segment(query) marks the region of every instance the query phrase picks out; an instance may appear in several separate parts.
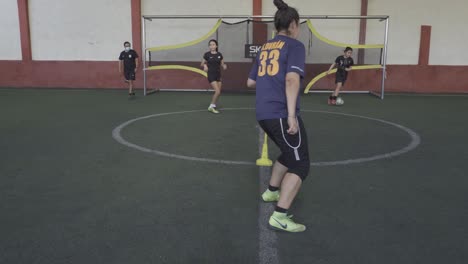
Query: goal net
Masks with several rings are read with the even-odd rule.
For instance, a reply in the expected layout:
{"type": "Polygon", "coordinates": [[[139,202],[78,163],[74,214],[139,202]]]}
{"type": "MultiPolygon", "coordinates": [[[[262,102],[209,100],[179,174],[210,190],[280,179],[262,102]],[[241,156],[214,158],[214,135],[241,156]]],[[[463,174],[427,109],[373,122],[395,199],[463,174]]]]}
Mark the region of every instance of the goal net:
{"type": "MultiPolygon", "coordinates": [[[[155,90],[168,90],[201,91],[211,89],[205,74],[200,65],[204,53],[208,51],[209,40],[214,39],[219,42],[219,48],[229,69],[222,72],[223,90],[240,91],[248,91],[245,85],[252,63],[261,45],[276,34],[272,17],[232,16],[219,17],[209,16],[143,16],[143,43],[145,54],[144,82],[145,94],[155,90]]],[[[384,93],[388,26],[388,16],[302,16],[299,39],[306,46],[306,73],[303,84],[304,93],[329,92],[335,85],[334,71],[327,75],[328,69],[338,56],[343,55],[343,50],[347,47],[352,47],[354,64],[342,92],[359,93],[371,93],[383,99],[384,93]],[[364,21],[366,32],[360,30],[364,21]]]]}

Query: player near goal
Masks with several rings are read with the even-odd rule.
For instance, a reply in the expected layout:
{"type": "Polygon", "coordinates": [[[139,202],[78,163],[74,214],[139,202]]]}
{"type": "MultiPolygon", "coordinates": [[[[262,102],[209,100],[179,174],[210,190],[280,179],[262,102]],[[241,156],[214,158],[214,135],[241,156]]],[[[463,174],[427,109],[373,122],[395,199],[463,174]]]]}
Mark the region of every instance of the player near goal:
{"type": "Polygon", "coordinates": [[[225,70],[227,69],[227,65],[224,63],[224,59],[222,54],[218,50],[218,42],[214,39],[209,40],[209,51],[204,54],[201,66],[207,74],[208,81],[214,90],[214,94],[211,101],[207,111],[217,114],[219,113],[216,104],[221,93],[222,84],[221,71],[221,67],[225,70]]]}
{"type": "Polygon", "coordinates": [[[336,105],[340,90],[344,85],[347,79],[348,72],[352,69],[354,62],[352,58],[353,49],[350,47],[346,47],[344,51],[344,55],[339,56],[336,58],[334,63],[332,63],[327,73],[328,75],[332,69],[336,66],[337,70],[335,80],[336,87],[331,96],[329,97],[328,102],[329,105],[336,105]]]}
{"type": "Polygon", "coordinates": [[[124,44],[124,51],[122,51],[119,57],[119,73],[122,74],[122,69],[123,67],[123,71],[125,80],[128,84],[129,94],[131,96],[135,95],[134,91],[133,90],[133,81],[135,81],[135,77],[137,69],[139,65],[138,56],[137,52],[132,49],[131,50],[131,46],[130,42],[126,41],[124,44]]]}
{"type": "Polygon", "coordinates": [[[268,189],[262,195],[262,199],[266,202],[277,202],[275,210],[269,219],[269,225],[275,229],[290,232],[301,232],[306,229],[305,225],[294,222],[287,212],[309,172],[310,164],[307,137],[305,126],[300,116],[299,108],[299,93],[302,79],[304,75],[305,61],[305,46],[297,39],[300,31],[299,26],[299,15],[296,9],[289,6],[281,0],[274,0],[274,4],[278,9],[275,15],[274,23],[277,31],[277,36],[263,45],[260,52],[255,61],[247,82],[248,87],[256,87],[256,117],[260,125],[265,132],[275,143],[280,148],[281,152],[273,167],[268,189]]]}

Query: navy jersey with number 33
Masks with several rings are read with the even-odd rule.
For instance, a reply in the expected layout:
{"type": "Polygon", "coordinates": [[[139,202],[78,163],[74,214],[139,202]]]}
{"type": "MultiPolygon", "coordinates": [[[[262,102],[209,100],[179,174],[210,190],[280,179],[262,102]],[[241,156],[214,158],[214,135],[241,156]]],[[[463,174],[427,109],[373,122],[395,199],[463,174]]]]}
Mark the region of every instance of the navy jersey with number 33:
{"type": "MultiPolygon", "coordinates": [[[[287,106],[286,89],[285,81],[287,73],[292,72],[298,73],[302,79],[304,75],[305,61],[305,47],[300,41],[283,35],[278,35],[273,39],[263,45],[257,57],[250,73],[249,78],[256,81],[256,116],[257,120],[284,118],[288,116],[287,106]]],[[[296,114],[299,114],[299,96],[296,106],[296,114]]]]}

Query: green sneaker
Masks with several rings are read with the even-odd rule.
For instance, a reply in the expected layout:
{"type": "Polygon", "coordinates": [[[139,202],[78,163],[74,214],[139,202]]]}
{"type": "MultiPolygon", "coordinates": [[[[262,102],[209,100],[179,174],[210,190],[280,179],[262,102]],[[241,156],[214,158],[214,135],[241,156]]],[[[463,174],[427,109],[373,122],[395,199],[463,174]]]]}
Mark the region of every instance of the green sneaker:
{"type": "Polygon", "coordinates": [[[210,112],[211,112],[215,114],[219,114],[220,113],[217,109],[213,107],[209,107],[208,110],[210,112]]]}
{"type": "Polygon", "coordinates": [[[275,191],[273,192],[268,189],[262,194],[262,198],[264,202],[275,202],[279,201],[280,193],[279,191],[275,191]]]}
{"type": "Polygon", "coordinates": [[[289,232],[302,232],[306,230],[306,226],[295,222],[292,220],[292,216],[289,216],[284,213],[280,213],[275,211],[271,216],[269,220],[270,227],[276,230],[284,231],[289,232]]]}

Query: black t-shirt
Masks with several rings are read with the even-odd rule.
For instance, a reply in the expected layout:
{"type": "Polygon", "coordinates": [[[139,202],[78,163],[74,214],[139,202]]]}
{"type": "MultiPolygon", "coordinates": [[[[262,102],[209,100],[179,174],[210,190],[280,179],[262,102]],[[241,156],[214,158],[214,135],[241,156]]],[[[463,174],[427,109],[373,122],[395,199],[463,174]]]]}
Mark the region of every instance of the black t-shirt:
{"type": "Polygon", "coordinates": [[[207,62],[208,70],[210,72],[220,72],[221,68],[221,62],[223,59],[223,55],[219,52],[213,54],[210,52],[206,52],[203,57],[206,62],[207,62]]]}
{"type": "Polygon", "coordinates": [[[136,67],[136,60],[139,56],[138,55],[134,50],[131,50],[127,52],[126,51],[122,51],[118,59],[124,62],[124,70],[134,70],[136,67]]]}
{"type": "Polygon", "coordinates": [[[350,57],[346,58],[342,55],[343,56],[338,56],[335,61],[337,69],[337,73],[343,74],[347,74],[347,72],[345,69],[350,67],[354,65],[354,62],[352,58],[350,57]]]}

